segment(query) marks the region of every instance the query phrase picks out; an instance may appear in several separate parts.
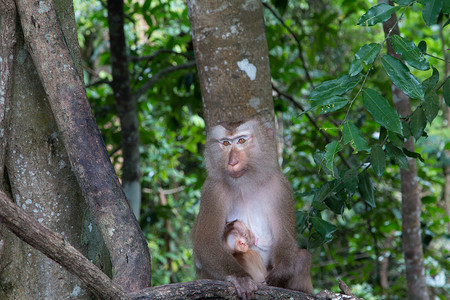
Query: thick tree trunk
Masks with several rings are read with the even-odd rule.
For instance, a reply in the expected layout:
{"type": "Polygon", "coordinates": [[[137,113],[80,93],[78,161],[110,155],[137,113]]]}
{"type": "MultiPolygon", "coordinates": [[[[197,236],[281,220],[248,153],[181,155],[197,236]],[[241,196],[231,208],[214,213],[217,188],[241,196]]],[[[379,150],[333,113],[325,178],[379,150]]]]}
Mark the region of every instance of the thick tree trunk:
{"type": "Polygon", "coordinates": [[[274,120],[273,103],[267,41],[264,26],[262,2],[258,0],[234,0],[230,1],[188,0],[187,4],[193,39],[195,55],[202,93],[204,117],[207,127],[212,126],[223,121],[233,121],[245,119],[255,116],[260,116],[271,122],[274,120]]]}
{"type": "MultiPolygon", "coordinates": [[[[17,46],[5,62],[9,64],[13,59],[14,65],[13,72],[1,71],[1,76],[7,76],[6,80],[14,83],[12,93],[5,96],[9,106],[3,118],[7,118],[7,124],[2,124],[1,152],[4,152],[7,180],[0,188],[4,189],[8,186],[16,203],[31,216],[43,224],[64,235],[67,240],[79,249],[84,249],[81,240],[83,215],[86,209],[86,205],[69,165],[69,161],[46,99],[46,95],[36,74],[36,70],[25,45],[22,32],[16,29],[17,46]]],[[[3,229],[4,241],[4,250],[1,258],[0,281],[0,299],[40,299],[87,298],[90,294],[84,288],[80,280],[63,269],[57,264],[39,252],[23,242],[10,232],[3,229]]],[[[67,32],[67,41],[74,51],[72,55],[80,62],[73,14],[68,13],[63,9],[72,5],[69,1],[61,1],[60,8],[66,12],[60,20],[67,32]]],[[[0,9],[11,17],[16,16],[16,11],[0,9]]],[[[0,107],[4,107],[5,102],[0,100],[0,107]]],[[[9,33],[2,28],[1,35],[9,33]]],[[[8,19],[2,15],[2,23],[8,19]]],[[[0,170],[3,176],[3,161],[0,170]]],[[[2,37],[2,43],[9,40],[2,37]]],[[[8,49],[2,45],[2,51],[8,49]]]]}
{"type": "Polygon", "coordinates": [[[139,129],[136,100],[132,96],[129,77],[128,60],[127,49],[124,30],[124,23],[123,0],[108,0],[108,16],[112,70],[113,80],[112,85],[118,113],[120,119],[122,140],[122,153],[123,157],[122,178],[122,186],[132,209],[137,219],[140,220],[141,191],[140,174],[139,129]]]}
{"type": "MultiPolygon", "coordinates": [[[[419,192],[417,177],[417,166],[416,159],[412,158],[408,158],[409,166],[409,170],[401,170],[402,211],[402,235],[403,249],[405,261],[405,272],[408,291],[408,299],[426,300],[429,299],[424,270],[424,262],[420,224],[421,206],[421,200],[419,192]]],[[[411,111],[409,97],[406,95],[392,83],[391,87],[394,106],[399,114],[403,117],[410,115],[411,111]]],[[[391,19],[382,24],[386,36],[389,32],[393,27],[392,34],[400,34],[396,15],[392,14],[391,19]]],[[[411,137],[405,142],[404,147],[410,151],[414,152],[414,146],[413,137],[411,137]]],[[[388,40],[388,54],[395,57],[400,58],[396,55],[388,40]]]]}
{"type": "MultiPolygon", "coordinates": [[[[65,18],[58,19],[53,1],[16,0],[16,5],[19,12],[25,43],[18,44],[15,55],[13,100],[11,102],[6,163],[14,199],[22,208],[44,224],[68,237],[68,241],[77,248],[81,248],[81,224],[85,208],[80,188],[111,255],[114,280],[128,291],[150,286],[150,258],[147,244],[129,207],[106,151],[88,103],[81,78],[82,70],[77,63],[79,54],[72,2],[57,2],[59,14],[65,18]]],[[[9,288],[0,289],[12,296],[19,291],[13,287],[26,282],[30,289],[21,289],[18,298],[71,298],[81,289],[70,277],[60,276],[61,267],[39,254],[36,260],[28,255],[34,251],[19,241],[17,247],[5,238],[13,246],[5,247],[5,257],[10,256],[13,261],[2,270],[2,284],[9,288]],[[54,264],[54,269],[47,271],[45,266],[54,264]],[[24,276],[16,276],[14,272],[24,272],[24,276]],[[35,273],[28,273],[28,264],[35,273]],[[42,296],[44,292],[49,292],[50,297],[42,296]]],[[[90,232],[91,224],[87,223],[85,233],[90,232]]]]}

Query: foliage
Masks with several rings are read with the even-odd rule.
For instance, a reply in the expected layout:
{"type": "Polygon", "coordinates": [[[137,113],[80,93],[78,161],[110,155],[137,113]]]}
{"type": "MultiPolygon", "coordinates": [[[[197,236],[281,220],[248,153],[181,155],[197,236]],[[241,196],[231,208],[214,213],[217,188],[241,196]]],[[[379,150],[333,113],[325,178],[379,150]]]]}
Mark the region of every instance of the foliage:
{"type": "MultiPolygon", "coordinates": [[[[427,277],[436,296],[444,299],[450,292],[448,281],[449,260],[448,237],[445,225],[449,220],[440,201],[444,185],[443,168],[450,163],[448,122],[440,108],[450,103],[450,80],[445,81],[444,62],[433,57],[442,57],[442,41],[439,31],[444,31],[449,9],[448,1],[396,1],[396,5],[375,5],[366,0],[303,1],[264,1],[266,27],[273,84],[277,93],[274,102],[283,142],[283,170],[294,187],[300,244],[313,249],[313,283],[318,288],[337,289],[336,277],[342,278],[358,296],[368,299],[402,299],[406,296],[403,260],[401,248],[400,168],[405,166],[407,157],[418,157],[419,181],[423,198],[422,225],[427,277]],[[391,35],[390,40],[402,61],[384,54],[385,38],[380,24],[394,11],[401,17],[401,36],[391,35]],[[413,99],[413,114],[401,119],[394,109],[389,95],[391,80],[413,99]],[[403,138],[413,136],[416,141],[416,154],[403,150],[403,138]],[[388,289],[380,287],[380,274],[386,274],[388,281],[388,289]]],[[[191,68],[170,73],[150,86],[139,99],[139,109],[143,195],[141,226],[149,242],[153,263],[153,285],[192,280],[194,275],[189,234],[198,206],[200,191],[205,175],[201,155],[204,139],[204,124],[201,118],[201,97],[195,70],[191,68]]],[[[126,31],[129,50],[132,88],[135,93],[168,67],[179,66],[193,59],[189,22],[184,0],[126,1],[126,31]]],[[[121,165],[120,130],[112,93],[107,33],[106,10],[102,1],[74,1],[88,94],[104,139],[119,174],[121,165]]]]}

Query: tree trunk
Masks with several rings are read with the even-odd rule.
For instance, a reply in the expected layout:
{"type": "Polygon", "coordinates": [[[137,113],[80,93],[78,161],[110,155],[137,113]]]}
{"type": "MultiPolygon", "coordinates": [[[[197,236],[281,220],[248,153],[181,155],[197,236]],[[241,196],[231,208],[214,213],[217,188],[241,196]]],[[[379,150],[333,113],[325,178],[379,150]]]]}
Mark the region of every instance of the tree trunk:
{"type": "MultiPolygon", "coordinates": [[[[82,249],[81,240],[89,240],[91,229],[97,225],[111,256],[114,280],[127,292],[150,286],[150,256],[146,241],[130,209],[108,156],[88,103],[80,75],[82,71],[79,62],[78,45],[72,3],[62,0],[55,4],[50,0],[45,1],[17,0],[16,4],[20,17],[23,33],[17,31],[16,35],[20,38],[15,55],[13,96],[8,114],[6,161],[6,168],[14,201],[39,221],[60,233],[78,249],[82,249]],[[90,223],[89,214],[82,198],[87,202],[95,224],[90,223]],[[86,227],[82,232],[82,221],[86,227]]],[[[82,289],[72,275],[63,275],[60,267],[12,237],[5,237],[5,256],[12,260],[4,263],[1,276],[2,292],[6,297],[29,298],[67,298],[81,296],[82,289]]],[[[91,245],[100,242],[91,240],[91,245]]]]}
{"type": "MultiPolygon", "coordinates": [[[[15,202],[32,217],[61,234],[78,249],[84,248],[81,242],[83,214],[87,208],[73,173],[56,125],[34,65],[25,45],[21,30],[16,30],[17,45],[15,48],[13,73],[4,73],[13,83],[12,98],[7,97],[10,102],[7,112],[7,124],[2,124],[4,135],[0,152],[5,152],[5,163],[9,188],[15,202]]],[[[1,258],[2,268],[0,274],[0,299],[40,299],[89,298],[90,293],[85,290],[79,279],[39,252],[20,240],[10,232],[3,229],[4,241],[4,252],[1,258]]],[[[61,1],[59,7],[62,11],[60,21],[66,31],[67,39],[79,72],[81,72],[81,61],[79,56],[73,10],[65,10],[73,4],[69,1],[61,1]]],[[[16,12],[8,11],[15,17],[16,12]]],[[[0,170],[3,176],[3,166],[0,170]]]]}
{"type": "MultiPolygon", "coordinates": [[[[421,204],[417,178],[417,164],[415,158],[408,158],[409,166],[409,170],[401,170],[402,213],[402,238],[405,263],[405,269],[408,294],[408,299],[426,300],[429,299],[427,287],[424,272],[424,262],[420,224],[421,204]]],[[[394,106],[399,114],[403,117],[410,115],[411,111],[409,97],[407,96],[393,84],[391,84],[392,94],[394,106]]],[[[386,37],[391,29],[393,28],[391,34],[395,34],[400,35],[400,31],[398,26],[396,14],[392,14],[391,18],[387,22],[383,23],[383,27],[386,37]]],[[[414,152],[414,142],[412,136],[405,142],[404,147],[410,151],[414,152]]],[[[400,58],[394,51],[388,40],[387,42],[388,50],[388,54],[397,58],[400,58]]]]}
{"type": "Polygon", "coordinates": [[[202,0],[198,1],[188,0],[187,3],[192,32],[193,42],[203,101],[204,118],[208,127],[224,121],[234,121],[259,116],[273,123],[274,118],[268,50],[263,15],[262,2],[258,0],[248,0],[216,1],[202,0]]]}
{"type": "Polygon", "coordinates": [[[139,137],[139,129],[136,100],[132,96],[129,77],[128,59],[124,28],[123,0],[108,0],[108,16],[112,70],[113,80],[112,85],[121,126],[122,146],[123,163],[122,172],[122,183],[123,189],[138,222],[140,218],[141,195],[139,137]]]}

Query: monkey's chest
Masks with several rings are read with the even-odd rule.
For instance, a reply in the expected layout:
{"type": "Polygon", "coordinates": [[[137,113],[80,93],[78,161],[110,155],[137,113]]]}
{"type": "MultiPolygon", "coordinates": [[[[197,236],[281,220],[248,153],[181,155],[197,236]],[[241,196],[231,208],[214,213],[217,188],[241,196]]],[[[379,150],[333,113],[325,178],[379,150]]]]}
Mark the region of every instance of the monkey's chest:
{"type": "Polygon", "coordinates": [[[257,250],[261,256],[266,266],[270,264],[270,259],[273,242],[273,233],[269,221],[270,220],[268,212],[264,206],[265,205],[257,205],[255,206],[251,205],[247,202],[243,202],[235,205],[228,216],[227,223],[236,220],[241,221],[252,232],[255,237],[255,240],[252,249],[257,250]]]}

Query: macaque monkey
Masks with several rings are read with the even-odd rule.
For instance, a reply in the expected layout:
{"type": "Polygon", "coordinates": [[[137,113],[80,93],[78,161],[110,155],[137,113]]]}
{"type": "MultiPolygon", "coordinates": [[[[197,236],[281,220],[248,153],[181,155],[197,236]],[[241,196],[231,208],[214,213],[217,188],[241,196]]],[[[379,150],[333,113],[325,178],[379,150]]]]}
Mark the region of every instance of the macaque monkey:
{"type": "Polygon", "coordinates": [[[257,250],[252,250],[252,247],[257,245],[257,241],[252,233],[242,222],[236,220],[226,224],[223,239],[225,247],[233,256],[238,262],[249,274],[254,281],[261,283],[265,283],[265,278],[267,271],[263,261],[257,250]]]}
{"type": "Polygon", "coordinates": [[[240,298],[247,299],[253,298],[257,287],[256,281],[252,278],[250,272],[238,262],[224,244],[223,239],[226,224],[238,220],[251,230],[258,243],[251,248],[258,252],[268,273],[265,280],[268,285],[298,290],[308,293],[313,292],[310,275],[310,253],[306,250],[299,250],[296,240],[296,227],[292,189],[289,183],[283,175],[278,163],[273,129],[262,120],[253,119],[246,121],[222,123],[208,130],[205,151],[205,161],[208,175],[202,188],[200,210],[192,231],[196,272],[200,278],[227,280],[233,283],[240,298]]]}

